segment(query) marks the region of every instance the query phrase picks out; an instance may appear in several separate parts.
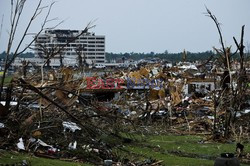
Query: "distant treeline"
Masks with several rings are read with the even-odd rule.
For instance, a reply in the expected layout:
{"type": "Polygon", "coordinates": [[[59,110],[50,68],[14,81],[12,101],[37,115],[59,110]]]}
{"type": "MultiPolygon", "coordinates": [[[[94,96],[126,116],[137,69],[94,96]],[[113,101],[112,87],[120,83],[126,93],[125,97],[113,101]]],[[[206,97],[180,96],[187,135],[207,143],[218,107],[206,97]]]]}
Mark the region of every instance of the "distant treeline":
{"type": "MultiPolygon", "coordinates": [[[[18,57],[26,58],[30,58],[34,57],[34,53],[30,52],[27,52],[22,54],[18,57]]],[[[5,59],[6,55],[6,54],[5,50],[4,52],[0,53],[0,57],[1,61],[3,59],[5,59]]],[[[12,53],[11,56],[13,55],[12,53]]]]}
{"type": "MultiPolygon", "coordinates": [[[[150,59],[157,58],[164,59],[171,62],[175,62],[182,61],[184,56],[183,57],[183,52],[177,53],[169,53],[166,51],[163,53],[156,53],[152,52],[148,53],[133,53],[135,52],[129,53],[106,53],[106,58],[108,61],[116,59],[120,59],[124,60],[129,59],[137,60],[144,59],[150,59]]],[[[186,61],[206,60],[215,54],[211,51],[207,51],[205,52],[200,52],[196,53],[186,52],[186,61]]]]}
{"type": "MultiPolygon", "coordinates": [[[[172,62],[178,62],[183,60],[183,52],[177,53],[169,53],[166,51],[163,53],[156,53],[152,52],[148,53],[133,53],[135,52],[127,53],[113,53],[107,52],[106,54],[106,58],[109,63],[112,60],[125,60],[130,59],[134,60],[147,59],[153,59],[158,58],[166,60],[172,62]]],[[[207,51],[205,52],[197,52],[199,53],[186,52],[186,61],[190,61],[191,62],[199,60],[206,60],[215,55],[212,51],[207,51]]],[[[26,58],[30,58],[34,57],[34,53],[30,52],[28,52],[20,55],[19,57],[26,58]]],[[[3,60],[6,56],[6,52],[2,52],[1,54],[0,52],[0,60],[3,60]]],[[[237,54],[233,57],[236,57],[237,59],[237,54]]],[[[246,55],[249,56],[249,55],[250,54],[246,55]]]]}

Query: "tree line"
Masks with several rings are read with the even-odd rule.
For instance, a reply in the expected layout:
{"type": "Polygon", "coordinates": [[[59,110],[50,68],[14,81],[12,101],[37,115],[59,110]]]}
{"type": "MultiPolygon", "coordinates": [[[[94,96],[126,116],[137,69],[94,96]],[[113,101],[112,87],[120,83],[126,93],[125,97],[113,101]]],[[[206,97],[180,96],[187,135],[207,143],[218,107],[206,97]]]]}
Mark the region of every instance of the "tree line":
{"type": "MultiPolygon", "coordinates": [[[[18,56],[18,57],[25,58],[31,58],[35,56],[34,53],[30,52],[25,52],[27,53],[23,53],[18,56]]],[[[1,53],[0,54],[0,60],[4,60],[7,54],[5,51],[1,53]]],[[[11,53],[10,56],[11,58],[13,55],[13,53],[11,53]]]]}
{"type": "MultiPolygon", "coordinates": [[[[165,53],[156,53],[152,52],[148,53],[137,53],[133,52],[127,53],[118,53],[106,52],[106,60],[109,62],[113,60],[124,59],[140,60],[141,59],[150,59],[157,58],[166,60],[172,62],[178,62],[183,60],[183,52],[175,53],[170,53],[167,51],[163,52],[165,53]]],[[[191,52],[187,52],[186,55],[186,61],[190,61],[191,62],[199,60],[206,60],[210,58],[211,56],[215,56],[218,55],[211,51],[207,51],[203,52],[196,52],[198,53],[191,52]]],[[[17,57],[26,58],[31,58],[35,56],[33,52],[25,52],[27,53],[23,53],[17,57]]],[[[6,54],[5,50],[4,52],[0,53],[0,60],[1,60],[5,59],[6,55],[6,54]]],[[[9,55],[12,56],[12,55],[13,54],[9,55]]]]}
{"type": "MultiPolygon", "coordinates": [[[[138,60],[143,59],[150,59],[157,58],[166,60],[172,62],[178,62],[183,60],[183,52],[175,53],[170,53],[167,51],[163,52],[165,53],[156,53],[152,52],[148,53],[133,53],[135,52],[127,53],[106,53],[106,59],[109,61],[115,59],[123,58],[128,59],[138,60]]],[[[189,52],[186,53],[186,61],[207,60],[209,57],[216,55],[211,51],[206,51],[204,52],[199,52],[195,53],[189,52]]]]}

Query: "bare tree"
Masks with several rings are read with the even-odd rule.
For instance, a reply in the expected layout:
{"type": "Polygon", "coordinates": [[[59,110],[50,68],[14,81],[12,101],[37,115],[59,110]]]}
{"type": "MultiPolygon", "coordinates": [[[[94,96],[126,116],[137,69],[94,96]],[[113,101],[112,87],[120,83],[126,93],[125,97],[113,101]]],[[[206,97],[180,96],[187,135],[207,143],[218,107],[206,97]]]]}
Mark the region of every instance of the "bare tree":
{"type": "Polygon", "coordinates": [[[62,55],[61,55],[63,50],[63,48],[58,47],[60,46],[47,47],[46,44],[35,43],[35,48],[30,47],[32,48],[31,49],[38,51],[39,51],[42,53],[37,55],[42,59],[45,59],[45,62],[43,66],[45,66],[50,67],[51,59],[55,57],[57,55],[61,56],[61,58],[62,60],[62,55]]]}
{"type": "Polygon", "coordinates": [[[185,49],[183,50],[182,61],[185,62],[186,62],[187,58],[187,53],[185,49]]]}
{"type": "Polygon", "coordinates": [[[242,109],[242,105],[244,100],[245,100],[247,87],[247,78],[246,71],[245,60],[246,56],[244,52],[245,47],[244,44],[244,30],[245,26],[243,24],[241,32],[241,37],[240,42],[239,44],[234,36],[233,38],[239,52],[240,69],[239,70],[236,79],[237,84],[235,89],[232,89],[234,99],[233,101],[235,113],[234,114],[233,121],[234,123],[237,111],[242,109]]]}
{"type": "Polygon", "coordinates": [[[85,55],[84,50],[86,46],[87,45],[79,44],[75,49],[75,51],[78,57],[77,56],[78,62],[78,67],[82,72],[83,67],[86,66],[86,53],[85,55]]]}
{"type": "Polygon", "coordinates": [[[60,66],[61,67],[65,66],[63,64],[63,57],[61,53],[59,54],[60,66]]]}
{"type": "Polygon", "coordinates": [[[25,4],[26,4],[26,0],[11,0],[11,10],[10,17],[11,23],[10,28],[9,37],[7,45],[6,55],[4,64],[4,68],[3,75],[1,79],[0,88],[0,100],[1,100],[3,89],[4,82],[6,75],[6,73],[15,59],[17,57],[28,49],[34,42],[37,38],[40,33],[45,29],[45,26],[48,22],[53,20],[54,19],[50,20],[48,18],[50,14],[53,4],[54,6],[54,2],[53,2],[48,6],[42,6],[42,0],[39,0],[34,12],[28,22],[27,26],[26,26],[21,38],[19,41],[16,41],[15,38],[16,33],[19,26],[19,22],[21,18],[25,4]],[[41,25],[40,29],[31,41],[23,48],[22,47],[25,38],[30,34],[29,31],[31,26],[36,18],[47,8],[47,12],[41,25]],[[18,43],[16,47],[14,48],[13,49],[14,45],[13,44],[14,42],[18,43]],[[14,50],[12,57],[11,54],[11,50],[14,50]]]}
{"type": "Polygon", "coordinates": [[[247,84],[246,83],[246,74],[244,61],[245,59],[243,40],[244,36],[244,26],[242,26],[240,43],[239,44],[234,36],[233,38],[237,48],[235,52],[231,54],[231,47],[225,47],[221,30],[220,25],[215,15],[214,16],[208,8],[207,10],[208,16],[212,19],[216,26],[220,39],[220,43],[222,47],[221,49],[213,48],[219,56],[218,60],[223,68],[224,72],[221,79],[221,83],[220,88],[221,90],[218,97],[214,97],[214,102],[216,103],[214,106],[215,109],[214,132],[217,130],[217,126],[216,122],[220,120],[224,119],[224,125],[225,131],[224,137],[227,138],[230,136],[230,129],[235,120],[236,115],[238,111],[242,109],[242,106],[245,100],[247,84]],[[239,55],[240,69],[236,69],[236,74],[232,75],[231,67],[232,61],[232,55],[239,55]],[[224,117],[220,119],[216,116],[217,108],[225,112],[224,117]],[[218,108],[217,106],[218,103],[218,108]]]}

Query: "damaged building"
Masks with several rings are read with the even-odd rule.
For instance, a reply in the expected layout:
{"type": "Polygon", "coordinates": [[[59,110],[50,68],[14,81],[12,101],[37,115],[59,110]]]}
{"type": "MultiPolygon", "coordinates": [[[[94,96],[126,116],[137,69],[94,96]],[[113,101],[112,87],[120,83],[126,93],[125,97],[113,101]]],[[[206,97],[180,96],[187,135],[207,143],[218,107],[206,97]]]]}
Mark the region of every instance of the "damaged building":
{"type": "MultiPolygon", "coordinates": [[[[83,32],[79,30],[66,30],[58,29],[56,30],[46,30],[45,33],[40,34],[37,39],[35,43],[35,54],[37,58],[42,57],[44,53],[42,49],[46,49],[48,50],[56,47],[57,46],[64,46],[66,43],[67,45],[60,54],[63,56],[63,60],[64,64],[66,64],[70,66],[74,66],[77,62],[77,56],[76,49],[80,47],[81,48],[82,48],[83,53],[82,58],[83,56],[87,59],[85,60],[91,63],[104,63],[105,61],[105,36],[103,35],[95,35],[95,33],[91,33],[89,32],[81,34],[83,32]],[[40,47],[42,46],[43,48],[40,47]]],[[[58,62],[53,62],[59,66],[59,54],[54,57],[53,56],[52,61],[53,59],[58,62]]]]}

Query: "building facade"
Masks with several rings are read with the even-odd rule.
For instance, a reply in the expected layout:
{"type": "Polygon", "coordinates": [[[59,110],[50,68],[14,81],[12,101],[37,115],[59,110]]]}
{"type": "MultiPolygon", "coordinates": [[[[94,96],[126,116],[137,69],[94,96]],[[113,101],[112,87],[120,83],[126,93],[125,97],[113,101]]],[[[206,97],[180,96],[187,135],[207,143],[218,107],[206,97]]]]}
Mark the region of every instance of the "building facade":
{"type": "Polygon", "coordinates": [[[89,32],[81,34],[83,32],[80,30],[62,30],[59,29],[55,30],[46,30],[45,33],[40,34],[35,42],[35,56],[38,58],[45,57],[60,49],[61,50],[57,54],[53,56],[54,61],[58,61],[59,64],[61,58],[64,65],[73,66],[78,65],[79,53],[77,50],[81,50],[82,61],[86,61],[88,63],[96,64],[105,62],[105,36],[101,35],[97,35],[89,32]]]}
{"type": "Polygon", "coordinates": [[[185,95],[189,95],[193,93],[197,93],[206,94],[215,90],[215,88],[214,79],[212,78],[203,78],[205,79],[197,78],[190,78],[188,79],[187,79],[186,83],[183,88],[184,93],[185,95]]]}

